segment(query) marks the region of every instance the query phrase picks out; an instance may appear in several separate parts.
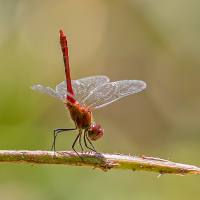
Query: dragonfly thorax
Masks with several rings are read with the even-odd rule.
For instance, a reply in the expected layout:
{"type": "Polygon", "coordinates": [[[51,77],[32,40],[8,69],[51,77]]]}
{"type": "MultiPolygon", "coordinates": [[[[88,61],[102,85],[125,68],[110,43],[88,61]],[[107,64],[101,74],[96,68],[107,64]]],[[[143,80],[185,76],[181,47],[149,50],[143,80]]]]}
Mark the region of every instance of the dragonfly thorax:
{"type": "Polygon", "coordinates": [[[88,137],[92,140],[94,141],[98,139],[103,136],[103,130],[99,124],[93,124],[88,130],[88,137]]]}
{"type": "Polygon", "coordinates": [[[83,107],[82,109],[78,104],[74,104],[68,103],[66,104],[69,110],[70,114],[71,117],[74,122],[76,127],[79,129],[85,129],[85,130],[89,128],[92,124],[92,118],[91,111],[83,107]]]}

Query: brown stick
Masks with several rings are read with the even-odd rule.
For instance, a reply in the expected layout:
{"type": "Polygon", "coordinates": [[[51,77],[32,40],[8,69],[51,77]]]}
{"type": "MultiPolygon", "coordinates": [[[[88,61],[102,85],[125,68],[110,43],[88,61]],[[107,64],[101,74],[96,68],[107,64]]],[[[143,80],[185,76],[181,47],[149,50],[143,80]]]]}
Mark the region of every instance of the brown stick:
{"type": "Polygon", "coordinates": [[[80,166],[89,166],[95,168],[99,168],[105,171],[109,169],[130,169],[130,170],[158,172],[159,176],[166,173],[179,175],[194,174],[200,174],[200,168],[190,165],[172,162],[172,161],[162,159],[153,157],[147,157],[141,156],[143,157],[136,156],[117,154],[101,154],[101,155],[90,152],[83,153],[79,152],[79,155],[84,159],[84,164],[80,158],[75,152],[71,151],[62,151],[58,152],[46,151],[27,151],[23,150],[19,151],[0,150],[0,163],[15,163],[38,164],[58,164],[80,166]]]}

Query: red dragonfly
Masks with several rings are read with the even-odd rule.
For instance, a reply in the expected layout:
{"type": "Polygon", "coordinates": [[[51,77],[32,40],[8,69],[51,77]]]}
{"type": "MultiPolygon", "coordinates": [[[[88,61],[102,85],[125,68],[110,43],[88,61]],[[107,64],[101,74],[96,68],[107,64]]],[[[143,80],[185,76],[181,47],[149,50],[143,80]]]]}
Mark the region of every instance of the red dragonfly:
{"type": "Polygon", "coordinates": [[[83,148],[81,144],[81,135],[84,130],[84,134],[83,136],[85,147],[97,153],[98,153],[91,142],[96,140],[103,136],[103,129],[99,124],[95,124],[92,115],[91,110],[103,107],[121,98],[141,91],[145,89],[146,85],[144,81],[138,80],[125,80],[113,82],[109,82],[109,78],[105,76],[94,76],[71,81],[69,63],[68,49],[66,37],[61,28],[60,33],[60,43],[63,55],[64,64],[65,68],[66,81],[64,81],[58,85],[57,85],[55,90],[49,87],[45,87],[41,85],[36,85],[30,88],[47,94],[57,98],[64,102],[68,109],[69,109],[70,115],[75,124],[75,128],[60,128],[54,130],[54,139],[51,151],[53,148],[55,152],[55,141],[58,133],[65,131],[76,130],[77,128],[79,132],[71,148],[78,154],[74,147],[77,141],[79,141],[80,146],[83,152],[83,148]],[[88,141],[91,146],[90,148],[88,145],[88,141]]]}

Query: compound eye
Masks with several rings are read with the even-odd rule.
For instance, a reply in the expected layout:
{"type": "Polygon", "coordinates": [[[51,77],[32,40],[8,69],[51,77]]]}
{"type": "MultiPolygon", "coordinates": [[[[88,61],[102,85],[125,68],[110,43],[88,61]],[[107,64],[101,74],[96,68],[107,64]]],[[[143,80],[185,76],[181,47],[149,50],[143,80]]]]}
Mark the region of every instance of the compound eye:
{"type": "Polygon", "coordinates": [[[91,126],[88,130],[88,137],[92,140],[94,141],[98,139],[103,136],[103,130],[99,124],[95,124],[91,126]]]}

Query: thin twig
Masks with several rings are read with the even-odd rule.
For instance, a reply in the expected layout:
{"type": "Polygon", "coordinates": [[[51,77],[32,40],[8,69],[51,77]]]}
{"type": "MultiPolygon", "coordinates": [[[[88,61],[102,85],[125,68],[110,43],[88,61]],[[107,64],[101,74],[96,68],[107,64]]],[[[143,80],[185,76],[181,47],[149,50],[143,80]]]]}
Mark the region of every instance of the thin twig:
{"type": "Polygon", "coordinates": [[[200,168],[190,165],[172,162],[172,161],[162,159],[153,157],[147,157],[141,156],[143,157],[136,156],[117,154],[102,154],[100,155],[92,152],[88,152],[84,153],[79,152],[79,155],[84,159],[84,164],[81,159],[75,152],[71,151],[61,151],[57,152],[49,151],[27,151],[23,150],[19,151],[12,151],[0,150],[0,163],[15,163],[38,164],[60,164],[64,165],[85,166],[89,166],[95,168],[99,168],[105,171],[109,169],[129,169],[135,171],[135,170],[140,171],[146,171],[157,172],[161,175],[166,173],[179,175],[194,174],[200,174],[200,168]]]}

